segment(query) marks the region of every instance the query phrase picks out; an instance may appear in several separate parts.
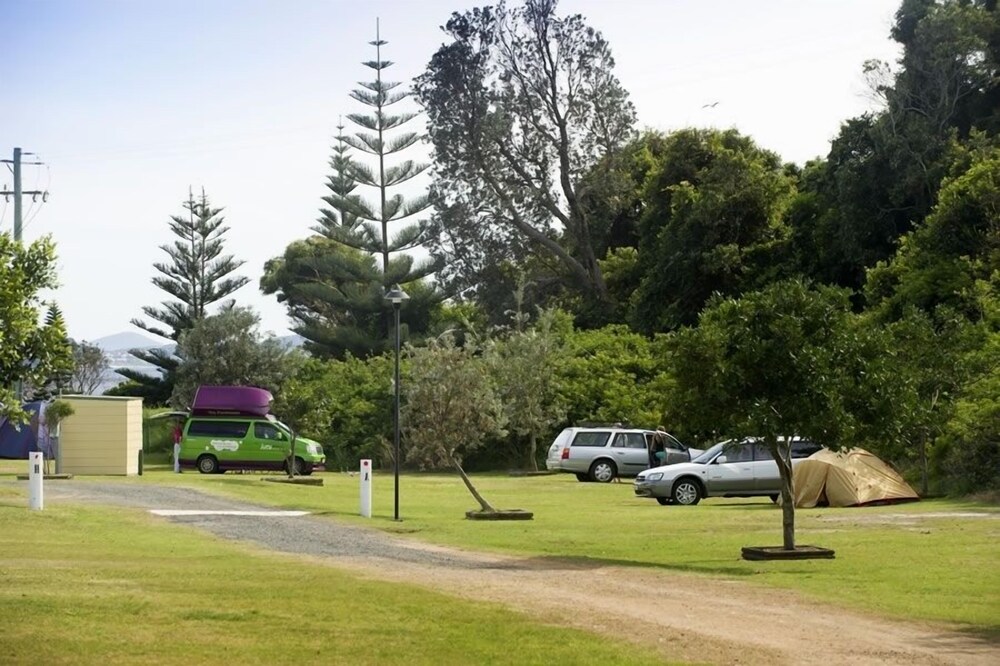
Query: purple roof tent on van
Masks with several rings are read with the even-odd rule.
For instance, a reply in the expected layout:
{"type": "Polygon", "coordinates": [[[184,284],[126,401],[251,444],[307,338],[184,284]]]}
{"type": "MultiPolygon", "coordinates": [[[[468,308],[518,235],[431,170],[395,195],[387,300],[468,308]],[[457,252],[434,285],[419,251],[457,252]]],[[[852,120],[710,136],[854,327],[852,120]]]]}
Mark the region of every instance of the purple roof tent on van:
{"type": "Polygon", "coordinates": [[[272,396],[270,392],[262,388],[241,386],[200,386],[196,391],[191,411],[192,415],[204,416],[223,415],[265,416],[269,413],[272,396]]]}

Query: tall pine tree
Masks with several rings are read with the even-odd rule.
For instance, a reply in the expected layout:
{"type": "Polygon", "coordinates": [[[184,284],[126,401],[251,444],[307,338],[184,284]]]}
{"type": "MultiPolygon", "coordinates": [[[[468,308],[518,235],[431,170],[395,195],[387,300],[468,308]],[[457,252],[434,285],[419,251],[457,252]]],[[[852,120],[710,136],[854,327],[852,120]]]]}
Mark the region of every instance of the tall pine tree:
{"type": "MultiPolygon", "coordinates": [[[[228,229],[224,224],[221,208],[213,208],[204,190],[197,201],[191,192],[183,206],[187,214],[171,216],[170,229],[177,238],[172,245],[159,246],[169,256],[170,262],[153,264],[159,274],[152,279],[152,283],[175,299],[162,302],[160,307],[146,306],[142,308],[147,317],[158,323],[148,323],[140,319],[132,319],[132,324],[157,336],[176,343],[183,332],[189,330],[207,314],[209,306],[227,297],[247,283],[249,278],[230,275],[245,262],[234,259],[232,255],[223,255],[223,237],[228,229]]],[[[127,387],[131,395],[139,395],[154,404],[166,404],[172,392],[179,360],[175,355],[173,346],[145,350],[137,349],[131,351],[132,355],[159,368],[162,374],[157,377],[126,369],[117,371],[130,380],[127,387]]]]}
{"type": "Polygon", "coordinates": [[[422,140],[418,133],[401,129],[418,114],[411,112],[390,113],[390,108],[409,97],[409,93],[398,89],[401,83],[383,80],[383,71],[393,63],[382,59],[382,41],[377,26],[375,42],[376,59],[362,64],[375,71],[375,81],[361,83],[350,95],[371,109],[371,113],[348,115],[348,119],[362,130],[346,136],[340,124],[327,184],[329,191],[315,231],[321,236],[295,242],[287,248],[284,256],[268,261],[260,284],[265,293],[276,293],[297,323],[294,330],[307,339],[306,348],[315,354],[342,358],[346,353],[364,357],[388,349],[391,336],[391,312],[382,297],[393,284],[402,284],[411,297],[400,316],[410,333],[421,333],[429,327],[432,313],[443,296],[422,280],[435,272],[434,261],[416,261],[410,253],[425,241],[424,224],[409,221],[430,207],[426,194],[407,199],[395,190],[426,171],[428,165],[397,158],[422,140]],[[371,165],[361,163],[350,157],[350,148],[365,154],[371,165]],[[355,192],[361,186],[376,191],[372,202],[355,192]]]}

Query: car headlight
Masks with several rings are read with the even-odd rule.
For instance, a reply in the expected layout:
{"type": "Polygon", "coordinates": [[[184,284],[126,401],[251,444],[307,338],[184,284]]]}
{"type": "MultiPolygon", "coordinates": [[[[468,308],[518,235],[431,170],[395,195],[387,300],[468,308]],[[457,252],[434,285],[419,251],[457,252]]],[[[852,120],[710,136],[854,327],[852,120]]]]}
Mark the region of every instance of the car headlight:
{"type": "Polygon", "coordinates": [[[650,481],[660,481],[663,477],[663,473],[654,473],[648,474],[645,478],[645,480],[650,481]]]}

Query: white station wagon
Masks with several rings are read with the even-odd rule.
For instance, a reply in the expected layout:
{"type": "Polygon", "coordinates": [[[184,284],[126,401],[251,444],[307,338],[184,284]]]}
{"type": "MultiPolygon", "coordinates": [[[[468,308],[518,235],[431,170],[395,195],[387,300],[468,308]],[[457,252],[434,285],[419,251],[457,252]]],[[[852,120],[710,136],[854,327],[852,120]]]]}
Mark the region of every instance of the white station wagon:
{"type": "Polygon", "coordinates": [[[573,427],[564,429],[555,439],[548,451],[546,465],[547,470],[574,473],[580,482],[590,481],[606,483],[619,476],[634,476],[654,464],[670,464],[688,461],[700,454],[700,450],[690,449],[666,432],[609,426],[605,427],[573,427]],[[656,453],[658,437],[662,446],[663,456],[650,457],[656,453]]]}
{"type": "MultiPolygon", "coordinates": [[[[781,490],[781,481],[776,462],[764,444],[752,438],[740,441],[727,440],[716,444],[690,462],[645,470],[638,474],[633,487],[636,496],[656,499],[661,504],[696,505],[703,497],[743,497],[766,496],[776,502],[781,490]]],[[[823,448],[809,441],[796,438],[792,440],[791,453],[793,467],[800,461],[823,448]]]]}

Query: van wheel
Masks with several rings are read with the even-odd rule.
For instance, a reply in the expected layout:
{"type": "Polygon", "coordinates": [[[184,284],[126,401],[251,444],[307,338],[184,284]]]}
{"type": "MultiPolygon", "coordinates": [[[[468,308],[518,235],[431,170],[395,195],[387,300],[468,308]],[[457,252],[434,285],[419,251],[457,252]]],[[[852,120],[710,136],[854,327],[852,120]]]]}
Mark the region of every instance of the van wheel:
{"type": "Polygon", "coordinates": [[[203,474],[213,474],[218,473],[219,469],[218,461],[214,456],[208,455],[203,455],[197,459],[197,469],[203,474]]]}
{"type": "MultiPolygon", "coordinates": [[[[304,460],[297,456],[294,460],[294,475],[299,476],[304,476],[312,473],[311,467],[308,472],[305,471],[306,467],[304,460]]],[[[284,470],[287,474],[289,470],[288,460],[286,460],[284,464],[284,470]]]]}
{"type": "Polygon", "coordinates": [[[682,505],[694,505],[698,504],[701,498],[701,489],[699,483],[692,479],[686,478],[676,482],[672,490],[672,499],[674,503],[682,505]]]}
{"type": "Polygon", "coordinates": [[[582,473],[576,473],[575,475],[578,481],[581,482],[588,482],[590,481],[590,477],[586,474],[582,473]]]}
{"type": "Polygon", "coordinates": [[[592,481],[603,483],[610,483],[617,475],[617,469],[613,461],[607,460],[598,460],[593,463],[590,469],[589,476],[592,481]]]}

